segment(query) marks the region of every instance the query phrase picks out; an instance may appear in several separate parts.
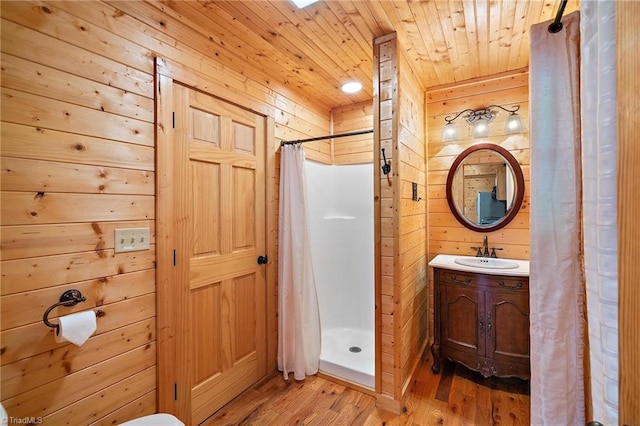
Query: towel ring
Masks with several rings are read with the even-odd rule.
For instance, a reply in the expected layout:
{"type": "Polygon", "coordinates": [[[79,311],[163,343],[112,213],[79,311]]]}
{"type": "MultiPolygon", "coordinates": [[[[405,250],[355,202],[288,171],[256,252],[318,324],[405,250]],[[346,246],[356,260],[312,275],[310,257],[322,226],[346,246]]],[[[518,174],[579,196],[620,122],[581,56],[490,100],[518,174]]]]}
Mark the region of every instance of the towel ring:
{"type": "Polygon", "coordinates": [[[86,299],[79,290],[72,289],[64,292],[60,297],[59,302],[49,307],[45,312],[43,316],[43,321],[46,326],[56,329],[56,334],[60,333],[59,332],[59,324],[54,324],[49,321],[48,316],[53,309],[59,306],[74,306],[79,303],[86,301],[86,299]]]}

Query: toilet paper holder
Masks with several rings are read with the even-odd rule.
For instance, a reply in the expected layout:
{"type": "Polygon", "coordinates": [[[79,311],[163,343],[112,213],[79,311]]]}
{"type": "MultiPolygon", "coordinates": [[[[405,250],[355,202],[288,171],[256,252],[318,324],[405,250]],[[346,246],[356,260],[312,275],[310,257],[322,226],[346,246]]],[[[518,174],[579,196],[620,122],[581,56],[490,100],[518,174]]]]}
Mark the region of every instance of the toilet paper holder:
{"type": "Polygon", "coordinates": [[[70,307],[82,302],[86,301],[86,299],[79,290],[73,289],[64,292],[60,297],[59,302],[49,307],[45,312],[43,316],[43,320],[44,324],[51,328],[55,328],[57,334],[59,331],[59,325],[49,322],[48,316],[53,309],[59,306],[66,306],[70,307]]]}

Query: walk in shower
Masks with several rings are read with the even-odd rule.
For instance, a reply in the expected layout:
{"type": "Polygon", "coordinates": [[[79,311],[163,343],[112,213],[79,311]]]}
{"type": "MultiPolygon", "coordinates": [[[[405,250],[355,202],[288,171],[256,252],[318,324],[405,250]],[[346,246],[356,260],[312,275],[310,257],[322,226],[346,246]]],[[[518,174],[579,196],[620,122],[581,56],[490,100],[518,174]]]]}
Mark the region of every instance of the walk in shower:
{"type": "Polygon", "coordinates": [[[320,308],[321,342],[320,371],[371,388],[375,387],[374,376],[374,262],[373,207],[373,164],[343,165],[325,165],[306,160],[305,167],[309,213],[312,258],[320,308]]]}

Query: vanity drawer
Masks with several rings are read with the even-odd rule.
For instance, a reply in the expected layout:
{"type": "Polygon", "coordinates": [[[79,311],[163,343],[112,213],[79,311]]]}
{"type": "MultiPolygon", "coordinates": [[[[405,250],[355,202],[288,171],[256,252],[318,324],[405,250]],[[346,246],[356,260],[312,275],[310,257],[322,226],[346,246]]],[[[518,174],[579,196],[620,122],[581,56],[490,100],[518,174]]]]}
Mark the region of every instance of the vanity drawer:
{"type": "Polygon", "coordinates": [[[470,286],[476,286],[484,281],[480,279],[478,274],[471,274],[459,271],[440,269],[438,269],[436,278],[440,284],[444,284],[457,285],[465,287],[470,286]]]}
{"type": "Polygon", "coordinates": [[[518,291],[522,291],[529,292],[529,281],[528,277],[512,277],[494,276],[490,283],[492,287],[505,290],[518,291]]]}
{"type": "Polygon", "coordinates": [[[436,269],[436,280],[441,284],[454,285],[463,287],[478,286],[514,291],[528,291],[529,287],[529,277],[507,276],[482,274],[443,269],[436,269]]]}

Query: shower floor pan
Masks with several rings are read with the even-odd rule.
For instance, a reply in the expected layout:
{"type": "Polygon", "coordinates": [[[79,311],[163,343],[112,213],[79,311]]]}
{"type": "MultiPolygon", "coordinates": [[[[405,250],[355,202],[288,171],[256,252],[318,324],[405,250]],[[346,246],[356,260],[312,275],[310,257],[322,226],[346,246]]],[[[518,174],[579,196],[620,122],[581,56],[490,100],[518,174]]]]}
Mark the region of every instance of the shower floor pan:
{"type": "Polygon", "coordinates": [[[322,336],[320,362],[320,371],[369,388],[375,388],[374,373],[375,369],[374,346],[374,336],[373,332],[359,329],[347,328],[331,329],[322,331],[322,336]]]}

